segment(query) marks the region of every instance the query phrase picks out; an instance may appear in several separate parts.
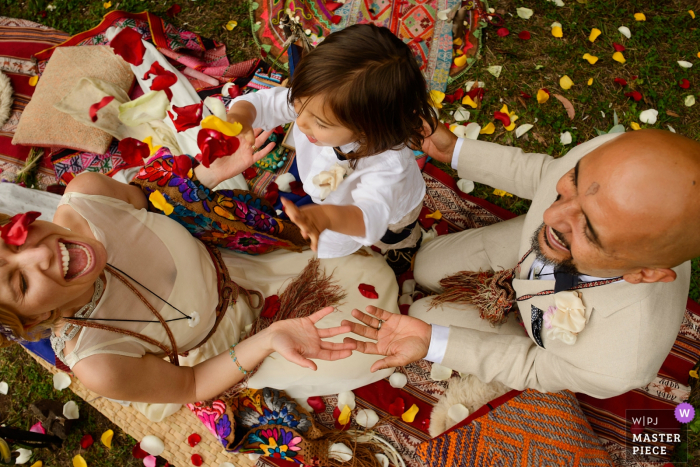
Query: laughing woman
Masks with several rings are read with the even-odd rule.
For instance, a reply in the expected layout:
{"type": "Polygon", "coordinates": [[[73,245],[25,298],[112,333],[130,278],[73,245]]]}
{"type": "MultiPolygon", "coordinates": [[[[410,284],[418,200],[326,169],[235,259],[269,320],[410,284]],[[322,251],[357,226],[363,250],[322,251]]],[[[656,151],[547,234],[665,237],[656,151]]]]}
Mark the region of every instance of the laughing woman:
{"type": "MultiPolygon", "coordinates": [[[[339,326],[352,309],[367,305],[357,288],[360,283],[374,284],[380,296],[376,306],[394,309],[397,289],[393,274],[381,257],[372,253],[316,262],[311,250],[302,251],[287,223],[266,214],[268,208],[252,195],[238,192],[212,192],[209,188],[242,171],[267,151],[255,154],[243,144],[234,155],[216,160],[208,169],[201,165],[188,173],[178,175],[171,155],[162,148],[129,186],[97,174],[82,174],[69,184],[52,222],[35,221],[29,216],[3,217],[0,247],[0,320],[5,341],[36,336],[49,329],[55,353],[87,388],[112,399],[132,401],[153,420],[159,420],[188,402],[195,411],[204,406],[196,401],[212,399],[248,377],[247,389],[238,395],[255,398],[273,413],[286,409],[288,428],[305,441],[300,449],[289,451],[301,458],[310,448],[311,418],[290,399],[337,393],[359,387],[387,376],[387,371],[370,374],[367,370],[378,357],[352,354],[353,345],[344,344],[338,335],[349,331],[349,326],[339,326]],[[275,318],[275,307],[266,307],[266,318],[257,320],[264,299],[300,282],[295,277],[310,270],[315,263],[320,281],[335,292],[335,304],[345,295],[341,312],[328,307],[307,316],[280,321],[275,318]],[[256,256],[216,248],[212,244],[235,246],[240,250],[267,254],[256,256]],[[241,212],[258,214],[248,221],[241,212]],[[154,206],[168,214],[153,213],[154,206]],[[252,223],[265,221],[259,229],[252,223]]],[[[239,449],[243,442],[246,452],[267,453],[254,435],[235,439],[236,430],[217,434],[227,449],[239,449]]],[[[239,424],[255,419],[247,428],[260,431],[266,424],[240,410],[244,405],[221,399],[229,416],[239,424]]]]}

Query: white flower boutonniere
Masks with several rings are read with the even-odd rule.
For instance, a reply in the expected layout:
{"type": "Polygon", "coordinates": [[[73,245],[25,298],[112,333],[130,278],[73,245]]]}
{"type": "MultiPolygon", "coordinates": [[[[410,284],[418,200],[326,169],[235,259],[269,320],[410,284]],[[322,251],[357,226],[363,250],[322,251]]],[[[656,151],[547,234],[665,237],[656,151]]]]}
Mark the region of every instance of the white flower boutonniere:
{"type": "Polygon", "coordinates": [[[321,190],[319,197],[323,200],[328,197],[330,193],[336,190],[347,174],[348,176],[353,170],[349,167],[336,163],[327,171],[323,171],[321,172],[313,178],[313,184],[321,190]]]}
{"type": "Polygon", "coordinates": [[[585,307],[581,299],[581,293],[574,291],[564,291],[554,295],[556,306],[550,306],[543,316],[544,326],[547,331],[547,336],[552,339],[558,339],[568,345],[572,345],[576,342],[578,333],[582,331],[586,324],[585,311],[585,307]]]}

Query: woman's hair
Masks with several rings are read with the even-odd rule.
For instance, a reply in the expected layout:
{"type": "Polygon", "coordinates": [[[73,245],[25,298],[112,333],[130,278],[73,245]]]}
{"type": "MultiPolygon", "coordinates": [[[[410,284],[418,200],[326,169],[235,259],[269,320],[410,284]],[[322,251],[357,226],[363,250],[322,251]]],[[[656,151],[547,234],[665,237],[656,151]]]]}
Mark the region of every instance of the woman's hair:
{"type": "Polygon", "coordinates": [[[303,57],[294,72],[290,85],[289,101],[291,105],[299,99],[322,96],[324,103],[340,124],[353,131],[358,138],[359,146],[348,158],[355,159],[375,155],[391,149],[399,149],[405,145],[413,149],[419,149],[423,141],[423,119],[428,123],[432,131],[436,130],[437,120],[430,103],[427,84],[409,47],[387,29],[369,24],[351,26],[328,36],[319,46],[303,57]]]}
{"type": "MultiPolygon", "coordinates": [[[[43,322],[29,328],[26,328],[20,317],[13,312],[4,308],[0,304],[0,348],[7,347],[15,342],[11,337],[32,341],[36,341],[46,336],[48,330],[60,317],[58,310],[54,310],[50,318],[43,322]]],[[[0,227],[5,225],[10,221],[11,217],[3,213],[0,213],[0,227]]]]}

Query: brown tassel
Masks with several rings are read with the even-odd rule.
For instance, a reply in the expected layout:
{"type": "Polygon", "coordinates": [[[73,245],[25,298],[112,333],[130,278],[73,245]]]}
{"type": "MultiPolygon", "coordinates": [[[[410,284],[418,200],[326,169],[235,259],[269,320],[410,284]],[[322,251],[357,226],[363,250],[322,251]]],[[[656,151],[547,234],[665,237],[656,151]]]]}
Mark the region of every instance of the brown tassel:
{"type": "Polygon", "coordinates": [[[269,326],[273,323],[281,320],[306,317],[325,307],[339,305],[346,297],[346,292],[332,279],[332,272],[329,276],[320,267],[320,260],[312,259],[301,273],[291,282],[280,296],[280,311],[272,318],[257,317],[248,336],[256,334],[269,326]]]}
{"type": "Polygon", "coordinates": [[[383,445],[375,441],[370,441],[360,442],[358,438],[362,436],[365,432],[354,430],[350,431],[332,430],[313,440],[307,440],[306,449],[306,457],[311,458],[316,457],[319,461],[319,465],[326,467],[382,467],[381,462],[376,458],[375,454],[384,453],[383,445]],[[353,456],[351,460],[344,462],[329,457],[329,453],[331,446],[336,443],[342,443],[352,450],[353,456]]]}
{"type": "Polygon", "coordinates": [[[496,272],[486,271],[475,272],[463,271],[445,278],[439,282],[444,291],[432,299],[431,308],[447,303],[454,303],[474,305],[479,309],[480,317],[487,320],[493,325],[501,324],[506,321],[508,313],[511,309],[515,299],[515,293],[512,287],[513,269],[509,269],[496,272]]]}

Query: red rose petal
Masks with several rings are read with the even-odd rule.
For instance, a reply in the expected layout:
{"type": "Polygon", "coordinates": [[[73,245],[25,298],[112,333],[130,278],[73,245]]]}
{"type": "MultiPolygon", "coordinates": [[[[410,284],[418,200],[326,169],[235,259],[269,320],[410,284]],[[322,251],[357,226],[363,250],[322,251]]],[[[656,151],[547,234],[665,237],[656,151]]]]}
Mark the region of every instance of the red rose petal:
{"type": "Polygon", "coordinates": [[[198,467],[202,465],[203,463],[203,459],[201,455],[197,454],[193,454],[191,457],[191,463],[196,466],[198,467]]]}
{"type": "Polygon", "coordinates": [[[125,138],[119,142],[118,147],[121,158],[127,163],[129,167],[144,166],[144,159],[150,155],[150,149],[147,144],[132,138],[125,138]]]}
{"type": "Polygon", "coordinates": [[[378,294],[376,291],[374,286],[367,284],[361,283],[363,284],[359,284],[358,288],[360,292],[364,297],[372,299],[378,299],[378,294]]]}
{"type": "Polygon", "coordinates": [[[623,45],[613,42],[613,46],[616,52],[622,52],[626,50],[626,49],[623,45]]]}
{"type": "Polygon", "coordinates": [[[114,96],[105,96],[97,103],[91,105],[89,109],[89,114],[91,118],[92,122],[96,122],[98,118],[97,117],[97,112],[104,107],[114,100],[114,96]]]}
{"type": "Polygon", "coordinates": [[[18,214],[12,217],[8,223],[0,228],[0,236],[7,245],[20,246],[25,243],[28,233],[28,227],[41,215],[39,212],[29,211],[29,212],[18,214]]]}
{"type": "Polygon", "coordinates": [[[456,98],[452,95],[445,95],[445,96],[443,99],[443,103],[447,103],[450,104],[454,103],[455,99],[456,98]]]}
{"type": "Polygon", "coordinates": [[[167,112],[174,124],[178,133],[199,126],[202,119],[203,111],[203,102],[182,107],[172,106],[172,109],[178,118],[169,111],[167,112]]]}
{"type": "Polygon", "coordinates": [[[501,37],[505,37],[509,35],[510,33],[510,32],[507,28],[503,27],[497,30],[497,35],[501,37]]]}
{"type": "Polygon", "coordinates": [[[254,167],[249,167],[242,173],[244,177],[246,180],[250,180],[256,177],[257,175],[257,171],[254,167]]]}
{"type": "Polygon", "coordinates": [[[464,96],[465,92],[464,89],[460,88],[452,94],[454,95],[455,100],[461,101],[464,96]]]}
{"type": "Polygon", "coordinates": [[[449,227],[446,221],[445,220],[441,220],[435,227],[438,236],[445,235],[449,233],[449,227]]]}
{"type": "Polygon", "coordinates": [[[334,423],[335,429],[343,431],[347,429],[352,425],[351,421],[344,425],[340,424],[338,420],[341,413],[341,409],[339,407],[335,407],[333,413],[334,423]]]}
{"type": "Polygon", "coordinates": [[[476,103],[477,99],[482,99],[486,91],[486,89],[484,88],[480,88],[476,86],[474,86],[465,94],[472,98],[476,103]]]}
{"type": "Polygon", "coordinates": [[[280,299],[278,295],[272,295],[265,298],[264,305],[263,309],[260,316],[271,319],[279,312],[281,304],[280,299]]]}
{"type": "Polygon", "coordinates": [[[394,416],[399,417],[405,412],[405,403],[403,399],[401,398],[397,398],[393,403],[389,405],[388,410],[389,413],[394,416]]]}
{"type": "Polygon", "coordinates": [[[342,3],[334,2],[329,2],[325,3],[325,5],[326,9],[330,12],[332,12],[334,11],[343,5],[342,3]]]}
{"type": "Polygon", "coordinates": [[[541,88],[542,90],[543,91],[547,93],[549,95],[550,95],[550,91],[546,88],[541,88]]]}
{"type": "Polygon", "coordinates": [[[80,444],[82,449],[86,449],[92,445],[94,441],[91,435],[87,434],[82,437],[80,444]]]}
{"type": "Polygon", "coordinates": [[[307,399],[307,403],[311,406],[315,413],[324,413],[326,410],[326,406],[323,400],[320,396],[313,396],[315,397],[310,397],[307,399]]]}
{"type": "Polygon", "coordinates": [[[209,129],[201,129],[198,134],[197,141],[201,153],[196,156],[196,159],[201,162],[204,166],[208,168],[212,162],[221,157],[229,156],[235,152],[239,146],[239,138],[227,136],[215,130],[209,129]]]}
{"type": "Polygon", "coordinates": [[[136,444],[132,449],[132,456],[137,459],[142,459],[146,458],[149,454],[144,451],[140,448],[140,443],[136,443],[136,444]]]}
{"type": "Polygon", "coordinates": [[[530,99],[532,96],[522,91],[520,91],[521,96],[526,99],[530,99]]]}
{"type": "Polygon", "coordinates": [[[199,434],[195,433],[190,435],[187,439],[188,444],[192,447],[195,447],[201,441],[201,437],[199,434]]]}
{"type": "Polygon", "coordinates": [[[635,101],[639,101],[642,99],[642,95],[640,92],[636,91],[632,91],[632,92],[625,93],[625,96],[633,98],[635,101]]]}
{"type": "Polygon", "coordinates": [[[689,80],[685,79],[682,79],[679,84],[680,87],[684,89],[689,89],[690,85],[690,84],[689,80]]]}
{"type": "Polygon", "coordinates": [[[336,25],[340,23],[341,20],[342,22],[342,17],[338,15],[333,15],[331,18],[331,20],[332,24],[336,25]]]}
{"type": "Polygon", "coordinates": [[[437,222],[434,218],[430,217],[425,217],[433,212],[428,208],[429,207],[424,206],[421,209],[418,220],[419,224],[426,230],[429,230],[435,222],[437,222]]]}
{"type": "Polygon", "coordinates": [[[627,81],[621,78],[615,78],[614,81],[617,85],[618,84],[623,87],[627,85],[627,81]]]}
{"type": "Polygon", "coordinates": [[[40,14],[42,18],[46,18],[47,16],[47,12],[44,10],[40,11],[39,14],[40,14]]]}
{"type": "Polygon", "coordinates": [[[156,62],[153,63],[149,69],[144,75],[142,79],[145,80],[149,79],[151,75],[152,75],[156,76],[160,74],[164,74],[166,70],[164,69],[160,63],[156,61],[156,62]]]}
{"type": "Polygon", "coordinates": [[[298,181],[293,181],[295,182],[290,182],[290,184],[291,192],[296,195],[302,197],[307,195],[303,188],[303,183],[298,181]]]}
{"type": "Polygon", "coordinates": [[[275,182],[271,182],[266,189],[264,197],[270,204],[274,205],[279,198],[279,190],[278,186],[275,182]]]}
{"type": "Polygon", "coordinates": [[[531,38],[531,33],[527,31],[521,31],[518,35],[519,39],[524,40],[530,40],[531,38]]]}
{"type": "Polygon", "coordinates": [[[169,8],[166,12],[167,15],[171,18],[175,17],[177,15],[181,12],[181,7],[179,4],[175,4],[169,8]]]}
{"type": "Polygon", "coordinates": [[[126,62],[136,66],[143,64],[143,59],[146,49],[142,42],[142,35],[128,27],[124,29],[113,38],[109,45],[117,55],[121,56],[126,62]]]}
{"type": "Polygon", "coordinates": [[[154,62],[149,69],[143,76],[143,80],[149,79],[151,75],[155,75],[149,88],[154,91],[158,91],[162,90],[165,91],[170,101],[172,98],[172,92],[169,88],[177,82],[177,75],[171,71],[165,70],[159,62],[154,62]]]}
{"type": "Polygon", "coordinates": [[[192,160],[188,155],[184,155],[173,156],[173,172],[177,175],[182,178],[186,178],[189,176],[189,172],[192,168],[193,165],[192,160]]]}
{"type": "Polygon", "coordinates": [[[494,119],[495,119],[501,122],[504,126],[508,126],[511,124],[510,117],[509,115],[503,112],[498,111],[494,111],[494,119]]]}
{"type": "Polygon", "coordinates": [[[410,305],[408,304],[402,304],[404,305],[399,305],[400,313],[403,315],[408,315],[409,309],[410,309],[410,305]]]}

